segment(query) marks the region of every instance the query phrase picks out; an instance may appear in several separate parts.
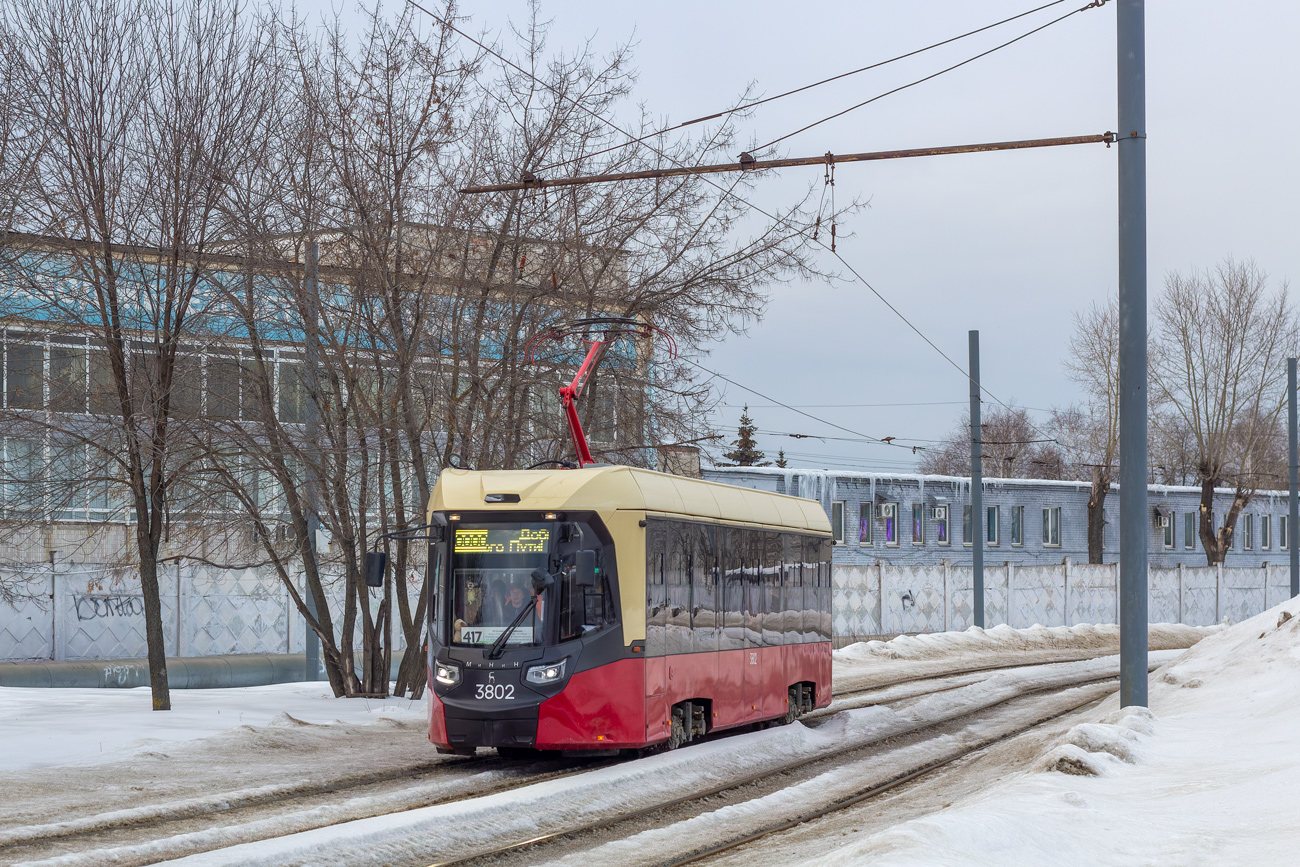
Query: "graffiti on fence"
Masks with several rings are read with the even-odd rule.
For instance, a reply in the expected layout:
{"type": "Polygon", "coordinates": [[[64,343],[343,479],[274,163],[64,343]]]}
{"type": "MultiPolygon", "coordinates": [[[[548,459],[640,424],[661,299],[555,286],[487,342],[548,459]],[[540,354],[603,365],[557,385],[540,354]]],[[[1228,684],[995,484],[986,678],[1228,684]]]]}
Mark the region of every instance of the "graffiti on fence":
{"type": "Polygon", "coordinates": [[[143,616],[143,597],[126,595],[116,596],[102,596],[76,595],[75,600],[75,611],[79,621],[87,621],[105,618],[134,617],[143,616]]]}

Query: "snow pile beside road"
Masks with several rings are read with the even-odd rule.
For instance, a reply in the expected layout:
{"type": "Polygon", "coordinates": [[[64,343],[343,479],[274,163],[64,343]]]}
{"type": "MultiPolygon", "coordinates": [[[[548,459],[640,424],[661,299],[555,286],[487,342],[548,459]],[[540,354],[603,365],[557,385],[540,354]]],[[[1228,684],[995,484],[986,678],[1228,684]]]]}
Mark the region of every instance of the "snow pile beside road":
{"type": "Polygon", "coordinates": [[[1137,743],[1141,735],[1154,734],[1154,716],[1147,708],[1129,707],[1110,715],[1100,723],[1086,723],[1073,727],[1058,744],[1041,758],[1036,766],[1040,769],[1080,775],[1100,776],[1118,769],[1117,763],[1135,764],[1139,757],[1137,743]]]}
{"type": "MultiPolygon", "coordinates": [[[[915,635],[901,635],[887,641],[876,640],[852,644],[834,652],[834,661],[842,663],[878,663],[888,660],[927,661],[939,658],[947,660],[962,656],[984,656],[1032,651],[1066,650],[1099,653],[1119,651],[1119,627],[1112,624],[1080,624],[1067,627],[1047,627],[1036,625],[1020,630],[1003,624],[985,630],[975,626],[961,632],[926,633],[915,635]]],[[[1151,649],[1167,649],[1189,646],[1223,627],[1196,627],[1177,624],[1150,624],[1149,642],[1151,649]]]]}
{"type": "Polygon", "coordinates": [[[1035,764],[1034,770],[953,807],[860,839],[805,863],[831,865],[853,863],[879,865],[982,864],[1010,867],[1045,864],[1118,865],[1171,863],[1292,864],[1300,847],[1300,825],[1293,816],[1300,799],[1300,744],[1295,723],[1300,710],[1300,599],[1291,601],[1209,637],[1161,669],[1150,683],[1151,712],[1118,709],[1114,697],[1098,708],[1097,724],[1075,726],[1035,764]]]}
{"type": "MultiPolygon", "coordinates": [[[[860,642],[835,651],[833,655],[833,681],[837,692],[861,690],[910,678],[926,677],[963,669],[978,671],[1000,667],[1092,658],[1119,652],[1119,631],[1116,625],[1081,624],[1068,627],[1046,627],[1038,625],[1022,629],[1001,625],[987,629],[972,627],[962,632],[931,633],[899,636],[888,641],[860,642]]],[[[1185,649],[1225,627],[1195,627],[1176,624],[1152,624],[1149,628],[1149,646],[1151,650],[1185,649]]]]}
{"type": "Polygon", "coordinates": [[[372,723],[385,718],[424,725],[425,702],[398,698],[338,700],[325,683],[295,683],[243,688],[172,691],[172,711],[152,712],[149,687],[126,689],[65,689],[0,687],[0,772],[120,759],[126,755],[156,751],[161,745],[226,734],[237,739],[253,734],[247,726],[293,727],[298,723],[372,723]]]}

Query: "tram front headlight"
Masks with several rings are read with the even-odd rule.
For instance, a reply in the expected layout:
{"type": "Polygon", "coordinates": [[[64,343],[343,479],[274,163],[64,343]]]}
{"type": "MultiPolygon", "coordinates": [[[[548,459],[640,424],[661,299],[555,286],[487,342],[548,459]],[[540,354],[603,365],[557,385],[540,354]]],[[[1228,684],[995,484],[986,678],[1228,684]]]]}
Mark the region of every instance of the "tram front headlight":
{"type": "Polygon", "coordinates": [[[449,686],[454,686],[460,683],[461,679],[461,671],[459,666],[445,662],[435,662],[434,671],[434,678],[438,683],[449,686]]]}
{"type": "Polygon", "coordinates": [[[541,685],[548,685],[564,679],[567,663],[567,658],[556,662],[531,666],[525,670],[525,680],[530,683],[541,685]]]}

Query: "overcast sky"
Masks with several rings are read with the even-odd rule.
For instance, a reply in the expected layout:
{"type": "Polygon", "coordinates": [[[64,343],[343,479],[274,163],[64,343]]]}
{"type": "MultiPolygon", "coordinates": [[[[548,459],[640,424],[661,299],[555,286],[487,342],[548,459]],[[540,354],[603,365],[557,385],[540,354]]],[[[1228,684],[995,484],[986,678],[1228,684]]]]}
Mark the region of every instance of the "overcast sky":
{"type": "MultiPolygon", "coordinates": [[[[969,328],[981,331],[983,383],[1002,401],[1031,408],[1036,417],[1079,399],[1061,366],[1075,312],[1116,293],[1116,149],[1091,146],[842,165],[836,173],[840,201],[859,194],[871,207],[844,227],[839,252],[964,370],[969,328]]],[[[1150,0],[1147,4],[1149,285],[1154,296],[1168,271],[1206,268],[1228,256],[1255,259],[1277,284],[1300,274],[1296,237],[1297,169],[1300,3],[1262,0],[1228,3],[1199,0],[1150,0]]],[[[650,111],[676,122],[725,108],[750,81],[766,96],[902,53],[1032,8],[1036,0],[775,3],[762,1],[630,3],[544,2],[553,48],[572,48],[588,38],[602,51],[632,38],[640,77],[637,94],[650,111]]],[[[937,440],[954,425],[969,396],[966,379],[860,284],[850,279],[835,285],[776,285],[762,322],[714,349],[706,364],[743,384],[868,436],[937,440]]],[[[1115,0],[983,59],[792,138],[782,146],[792,156],[1099,133],[1115,128],[1115,0]]],[[[762,107],[741,129],[760,143],[985,50],[1086,3],[1074,0],[952,46],[762,107]]],[[[758,442],[772,457],[784,446],[793,466],[908,470],[915,466],[911,452],[875,445],[763,434],[758,442]]],[[[847,436],[730,386],[717,423],[732,435],[743,402],[763,431],[847,436]]],[[[760,182],[750,199],[770,209],[791,201],[823,173],[818,169],[787,169],[760,182]]],[[[477,25],[499,33],[509,17],[525,19],[526,2],[463,3],[477,25]]]]}

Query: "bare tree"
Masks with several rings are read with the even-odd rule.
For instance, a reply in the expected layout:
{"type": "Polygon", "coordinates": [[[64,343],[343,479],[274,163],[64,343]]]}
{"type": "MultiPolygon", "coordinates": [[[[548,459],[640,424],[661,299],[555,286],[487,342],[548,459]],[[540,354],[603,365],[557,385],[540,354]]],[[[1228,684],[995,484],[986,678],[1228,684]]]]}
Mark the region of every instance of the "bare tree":
{"type": "Polygon", "coordinates": [[[1210,271],[1168,274],[1164,292],[1155,303],[1156,329],[1152,355],[1153,400],[1168,411],[1166,418],[1182,425],[1189,432],[1195,458],[1195,479],[1202,489],[1199,533],[1209,564],[1221,563],[1231,546],[1237,518],[1267,474],[1285,394],[1284,361],[1297,347],[1297,324],[1284,283],[1276,293],[1269,291],[1267,275],[1252,261],[1226,260],[1210,271]],[[1233,500],[1218,529],[1213,511],[1215,488],[1226,485],[1234,488],[1233,500]]]}
{"type": "Polygon", "coordinates": [[[1102,564],[1106,520],[1104,507],[1118,462],[1119,429],[1118,336],[1118,304],[1113,298],[1103,307],[1093,304],[1086,312],[1075,314],[1075,328],[1069,346],[1069,354],[1064,364],[1068,375],[1083,391],[1085,398],[1083,406],[1053,412],[1053,429],[1066,457],[1067,474],[1074,478],[1091,480],[1087,509],[1087,538],[1089,563],[1102,564]]]}
{"type": "Polygon", "coordinates": [[[79,239],[54,251],[30,245],[23,251],[30,313],[53,326],[94,338],[88,379],[100,389],[90,418],[52,413],[45,422],[51,434],[94,450],[112,466],[112,478],[123,488],[134,521],[133,548],[140,572],[154,710],[170,709],[159,591],[159,558],[170,515],[170,493],[179,468],[173,455],[175,409],[186,342],[199,328],[211,298],[208,254],[221,234],[225,175],[243,159],[241,147],[259,135],[259,89],[249,86],[266,55],[238,0],[200,3],[171,0],[130,4],[109,0],[89,5],[71,0],[14,0],[4,15],[16,59],[26,124],[39,129],[43,145],[36,167],[34,195],[18,219],[39,234],[79,239]]]}
{"type": "MultiPolygon", "coordinates": [[[[1065,477],[1066,459],[1055,440],[1039,431],[1033,424],[1025,409],[1013,407],[996,407],[984,412],[981,424],[983,475],[990,478],[1020,478],[1059,479],[1065,477]]],[[[923,453],[919,466],[920,473],[969,477],[971,447],[969,411],[963,413],[961,420],[944,438],[941,444],[923,453]]]]}

